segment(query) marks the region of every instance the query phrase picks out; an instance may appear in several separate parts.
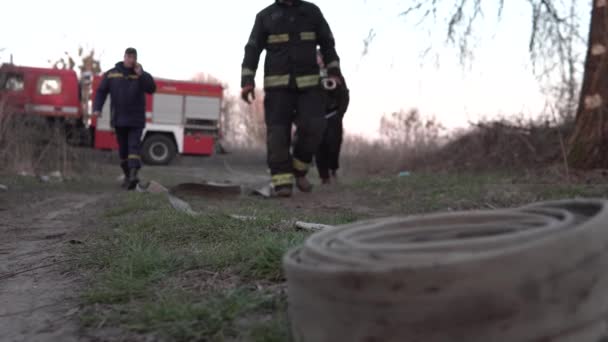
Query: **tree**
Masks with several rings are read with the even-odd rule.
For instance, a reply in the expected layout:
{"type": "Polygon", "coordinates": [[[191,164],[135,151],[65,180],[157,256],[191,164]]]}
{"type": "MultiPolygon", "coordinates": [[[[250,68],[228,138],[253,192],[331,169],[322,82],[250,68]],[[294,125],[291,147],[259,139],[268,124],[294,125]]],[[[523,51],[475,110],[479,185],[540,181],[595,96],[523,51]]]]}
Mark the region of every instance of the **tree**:
{"type": "MultiPolygon", "coordinates": [[[[91,49],[86,52],[84,46],[79,46],[77,51],[76,58],[81,63],[78,67],[79,71],[81,75],[88,74],[90,73],[95,75],[101,73],[101,65],[99,59],[95,55],[95,50],[91,49]]],[[[48,61],[52,66],[53,68],[57,69],[74,70],[76,66],[75,58],[70,53],[66,51],[63,56],[55,61],[49,60],[48,61]]]]}
{"type": "Polygon", "coordinates": [[[583,169],[602,168],[608,168],[608,119],[607,115],[608,103],[608,80],[606,76],[608,72],[606,54],[608,46],[608,31],[606,27],[608,23],[608,7],[605,0],[594,0],[592,9],[587,52],[583,82],[576,118],[575,129],[569,140],[568,159],[572,166],[583,169]]]}
{"type": "MultiPolygon", "coordinates": [[[[540,76],[559,68],[562,82],[570,87],[559,95],[568,98],[569,106],[576,107],[575,128],[568,140],[567,159],[572,167],[581,169],[608,168],[608,153],[605,152],[608,146],[608,120],[606,113],[608,106],[608,86],[606,53],[608,48],[608,31],[605,26],[608,22],[608,6],[606,0],[593,0],[588,39],[586,39],[587,50],[584,66],[582,86],[578,92],[576,78],[577,74],[575,53],[573,47],[577,39],[586,40],[577,36],[577,26],[578,20],[575,9],[582,5],[582,0],[569,0],[569,5],[563,6],[566,1],[548,0],[525,0],[531,6],[531,34],[528,45],[531,57],[535,67],[542,62],[545,67],[540,69],[540,76]]],[[[411,6],[402,14],[408,16],[414,13],[422,13],[422,20],[436,15],[442,6],[452,5],[447,22],[447,36],[449,42],[459,47],[461,60],[468,58],[470,52],[468,43],[474,24],[483,12],[483,6],[489,4],[487,0],[482,4],[482,0],[410,0],[411,6]]],[[[501,18],[505,3],[505,0],[496,0],[493,4],[498,6],[498,18],[501,18]]]]}
{"type": "MultiPolygon", "coordinates": [[[[92,81],[94,76],[99,74],[102,72],[100,60],[96,57],[94,49],[91,49],[86,52],[84,46],[79,46],[76,54],[76,58],[79,62],[78,69],[80,77],[80,85],[81,105],[83,113],[85,113],[85,120],[88,119],[88,105],[92,91],[92,81]]],[[[49,60],[47,61],[56,69],[74,70],[76,66],[75,58],[70,53],[66,51],[63,56],[55,61],[49,60]]]]}

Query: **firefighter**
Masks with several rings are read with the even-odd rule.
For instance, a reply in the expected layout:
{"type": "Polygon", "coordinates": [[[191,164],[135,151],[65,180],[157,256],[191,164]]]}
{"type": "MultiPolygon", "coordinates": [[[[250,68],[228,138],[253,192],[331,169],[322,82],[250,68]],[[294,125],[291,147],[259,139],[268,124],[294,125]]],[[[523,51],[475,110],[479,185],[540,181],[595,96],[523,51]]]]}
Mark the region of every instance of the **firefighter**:
{"type": "Polygon", "coordinates": [[[339,165],[340,154],[343,137],[343,118],[347,110],[349,103],[349,90],[343,77],[342,76],[339,83],[333,83],[333,80],[327,80],[327,76],[322,54],[318,51],[317,56],[317,60],[321,69],[321,75],[328,99],[325,113],[325,117],[327,121],[327,126],[324,132],[322,141],[315,155],[315,162],[318,172],[323,184],[330,184],[332,179],[337,181],[337,172],[339,165]]]}
{"type": "Polygon", "coordinates": [[[135,189],[139,181],[138,172],[141,167],[141,140],[146,121],[146,94],[153,94],[156,90],[155,81],[149,73],[145,72],[137,60],[137,51],[133,48],[126,48],[123,61],[116,64],[114,68],[105,73],[97,91],[93,106],[94,115],[100,116],[108,93],[111,99],[111,124],[115,131],[119,147],[120,165],[124,174],[123,187],[129,190],[135,189]]]}
{"type": "Polygon", "coordinates": [[[265,94],[264,103],[267,132],[267,161],[272,177],[272,185],[275,195],[282,197],[292,196],[294,181],[298,189],[303,192],[312,192],[312,186],[306,177],[310,164],[319,145],[326,125],[324,95],[320,83],[319,67],[316,60],[316,51],[318,45],[327,63],[329,77],[340,83],[341,74],[338,57],[332,32],[320,9],[314,4],[300,0],[275,0],[275,3],[258,13],[248,42],[245,47],[245,55],[242,65],[241,98],[249,104],[255,97],[255,77],[261,52],[266,49],[266,58],[264,72],[264,86],[265,94]],[[297,126],[297,140],[292,154],[290,150],[291,142],[292,124],[297,126]]]}

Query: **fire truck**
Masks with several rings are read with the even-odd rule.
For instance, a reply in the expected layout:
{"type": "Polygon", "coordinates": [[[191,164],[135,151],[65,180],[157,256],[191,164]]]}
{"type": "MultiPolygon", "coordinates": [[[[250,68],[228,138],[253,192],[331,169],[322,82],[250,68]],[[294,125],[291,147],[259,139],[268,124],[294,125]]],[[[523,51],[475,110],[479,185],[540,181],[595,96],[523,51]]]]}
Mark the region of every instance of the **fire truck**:
{"type": "MultiPolygon", "coordinates": [[[[221,136],[221,107],[224,88],[220,85],[156,78],[157,92],[146,97],[146,126],[142,139],[142,159],[147,165],[169,165],[177,154],[209,156],[220,148],[219,143],[221,136]]],[[[76,128],[80,134],[89,137],[79,144],[102,150],[114,150],[118,148],[116,137],[110,123],[111,117],[110,108],[111,98],[109,97],[99,117],[89,115],[96,89],[101,81],[101,76],[82,77],[80,81],[75,71],[69,70],[27,67],[4,63],[0,68],[0,99],[7,104],[13,113],[43,116],[50,120],[63,122],[72,134],[76,128]],[[86,88],[93,90],[87,93],[82,90],[85,84],[93,85],[86,88]]]]}

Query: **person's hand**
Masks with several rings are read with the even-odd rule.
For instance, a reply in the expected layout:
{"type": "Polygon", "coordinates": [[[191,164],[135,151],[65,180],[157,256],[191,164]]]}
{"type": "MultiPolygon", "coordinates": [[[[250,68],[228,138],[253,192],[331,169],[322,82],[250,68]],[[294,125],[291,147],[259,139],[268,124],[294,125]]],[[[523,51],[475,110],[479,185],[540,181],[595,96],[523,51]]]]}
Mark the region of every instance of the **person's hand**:
{"type": "Polygon", "coordinates": [[[141,65],[142,64],[136,63],[134,70],[137,75],[140,76],[141,76],[143,72],[143,69],[141,65]]]}
{"type": "Polygon", "coordinates": [[[100,116],[102,116],[100,111],[94,111],[92,114],[92,115],[97,117],[100,118],[102,117],[100,116]]]}
{"type": "Polygon", "coordinates": [[[250,85],[251,86],[246,86],[242,88],[241,92],[241,96],[242,100],[249,104],[251,104],[254,99],[255,101],[255,94],[254,87],[250,85]]]}

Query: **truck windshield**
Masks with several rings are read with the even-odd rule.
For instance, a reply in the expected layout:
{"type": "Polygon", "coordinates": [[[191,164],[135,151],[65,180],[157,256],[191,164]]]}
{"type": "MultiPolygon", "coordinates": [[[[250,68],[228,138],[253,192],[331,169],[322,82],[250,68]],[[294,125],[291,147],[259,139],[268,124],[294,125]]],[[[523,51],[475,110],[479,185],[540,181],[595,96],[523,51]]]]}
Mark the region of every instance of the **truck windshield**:
{"type": "Polygon", "coordinates": [[[0,75],[0,90],[15,91],[20,91],[24,89],[24,82],[23,75],[18,73],[6,72],[2,72],[0,75]]]}

